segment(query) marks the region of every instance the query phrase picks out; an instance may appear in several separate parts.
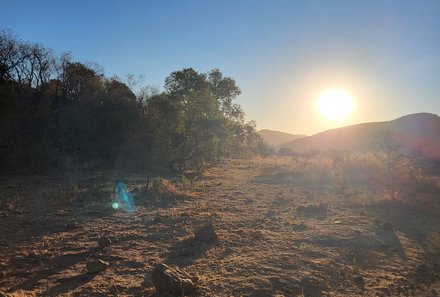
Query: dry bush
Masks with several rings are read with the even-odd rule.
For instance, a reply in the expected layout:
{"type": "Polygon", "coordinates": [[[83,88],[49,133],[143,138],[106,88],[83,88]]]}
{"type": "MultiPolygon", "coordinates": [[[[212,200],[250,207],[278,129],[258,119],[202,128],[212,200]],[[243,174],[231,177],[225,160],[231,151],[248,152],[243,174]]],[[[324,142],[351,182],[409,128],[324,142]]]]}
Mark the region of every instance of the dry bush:
{"type": "Polygon", "coordinates": [[[438,188],[433,182],[410,157],[402,155],[397,155],[391,159],[377,154],[365,153],[358,156],[346,165],[347,179],[347,186],[369,193],[363,196],[370,197],[372,195],[377,196],[376,199],[390,199],[394,200],[401,199],[407,199],[412,195],[429,192],[435,192],[438,188]]]}
{"type": "Polygon", "coordinates": [[[314,156],[310,161],[305,164],[305,170],[308,172],[312,182],[316,185],[321,186],[325,184],[330,184],[334,182],[335,175],[332,164],[333,165],[332,159],[322,153],[321,153],[314,156]]]}
{"type": "Polygon", "coordinates": [[[161,202],[170,202],[181,199],[193,198],[194,194],[192,192],[184,191],[178,188],[175,184],[168,180],[161,178],[157,177],[152,179],[151,185],[149,189],[147,189],[147,196],[153,197],[156,201],[161,202]]]}
{"type": "Polygon", "coordinates": [[[58,193],[56,198],[56,202],[55,200],[51,201],[55,203],[58,202],[63,202],[61,203],[71,202],[77,197],[78,193],[78,189],[77,187],[73,185],[68,184],[66,185],[59,185],[58,188],[58,193]]]}
{"type": "Polygon", "coordinates": [[[102,183],[88,182],[84,180],[81,180],[75,183],[62,184],[58,185],[58,190],[56,195],[52,198],[51,202],[56,203],[70,203],[76,201],[86,202],[88,203],[101,202],[106,200],[110,197],[113,190],[106,185],[102,183]]]}
{"type": "Polygon", "coordinates": [[[300,156],[280,157],[271,160],[263,164],[263,169],[260,178],[269,179],[265,182],[294,184],[314,188],[321,188],[327,186],[333,186],[340,190],[340,198],[352,203],[363,205],[371,204],[378,200],[389,199],[393,200],[402,199],[408,200],[417,194],[430,193],[439,193],[439,186],[433,180],[422,171],[421,167],[412,159],[395,151],[390,150],[385,152],[365,153],[359,153],[355,154],[348,151],[333,151],[305,154],[300,156]]]}

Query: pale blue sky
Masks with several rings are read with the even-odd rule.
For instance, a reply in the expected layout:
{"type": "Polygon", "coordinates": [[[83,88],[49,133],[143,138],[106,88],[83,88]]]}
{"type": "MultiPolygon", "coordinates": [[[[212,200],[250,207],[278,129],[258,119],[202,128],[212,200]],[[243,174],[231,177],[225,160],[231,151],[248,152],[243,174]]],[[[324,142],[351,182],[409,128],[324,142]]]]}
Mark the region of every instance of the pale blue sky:
{"type": "Polygon", "coordinates": [[[22,39],[41,43],[57,52],[71,51],[75,59],[83,62],[90,61],[100,64],[108,76],[116,75],[123,77],[128,73],[145,75],[144,83],[162,87],[164,80],[169,73],[189,66],[203,73],[216,67],[236,80],[242,91],[237,103],[241,104],[249,120],[256,120],[258,127],[294,133],[311,134],[334,127],[369,121],[389,120],[406,114],[424,111],[440,114],[440,1],[309,1],[258,0],[238,1],[213,1],[209,0],[191,1],[106,1],[102,0],[78,1],[47,0],[35,1],[0,1],[0,28],[10,29],[22,39]],[[342,87],[352,93],[357,102],[355,113],[345,121],[331,122],[318,115],[314,104],[317,94],[329,87],[342,87]]]}

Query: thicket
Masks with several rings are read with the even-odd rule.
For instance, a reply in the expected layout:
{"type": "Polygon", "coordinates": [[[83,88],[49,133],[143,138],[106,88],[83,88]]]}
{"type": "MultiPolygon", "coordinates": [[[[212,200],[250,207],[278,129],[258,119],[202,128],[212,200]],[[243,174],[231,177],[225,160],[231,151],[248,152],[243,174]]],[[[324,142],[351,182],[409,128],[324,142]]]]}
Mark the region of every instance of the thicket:
{"type": "Polygon", "coordinates": [[[207,73],[200,73],[189,67],[172,73],[165,79],[164,91],[159,92],[147,87],[138,87],[136,92],[118,77],[106,78],[98,66],[73,61],[70,54],[55,55],[53,51],[41,45],[21,40],[8,31],[0,31],[0,167],[2,172],[39,172],[52,168],[117,168],[143,171],[164,170],[175,173],[183,173],[189,170],[199,173],[221,157],[240,157],[268,153],[269,149],[255,131],[255,122],[245,122],[243,109],[233,101],[241,92],[233,78],[224,76],[220,70],[215,69],[207,73]]]}

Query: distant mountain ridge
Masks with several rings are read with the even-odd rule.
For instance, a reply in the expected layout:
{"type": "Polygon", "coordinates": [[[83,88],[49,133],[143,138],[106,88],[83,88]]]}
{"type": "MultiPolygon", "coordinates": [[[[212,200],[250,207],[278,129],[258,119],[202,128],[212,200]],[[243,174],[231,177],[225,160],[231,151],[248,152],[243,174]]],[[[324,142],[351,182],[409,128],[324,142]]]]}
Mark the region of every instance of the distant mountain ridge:
{"type": "Polygon", "coordinates": [[[440,158],[440,117],[435,114],[429,113],[417,113],[404,116],[391,121],[364,123],[325,131],[311,136],[291,141],[282,145],[283,148],[289,148],[296,152],[303,152],[311,150],[348,150],[356,152],[362,152],[376,150],[380,141],[385,140],[382,138],[392,138],[405,149],[428,157],[440,158]]]}
{"type": "Polygon", "coordinates": [[[299,135],[293,134],[277,131],[267,129],[263,129],[258,131],[258,133],[263,139],[266,143],[273,147],[277,147],[284,144],[300,138],[306,137],[306,135],[299,135]]]}

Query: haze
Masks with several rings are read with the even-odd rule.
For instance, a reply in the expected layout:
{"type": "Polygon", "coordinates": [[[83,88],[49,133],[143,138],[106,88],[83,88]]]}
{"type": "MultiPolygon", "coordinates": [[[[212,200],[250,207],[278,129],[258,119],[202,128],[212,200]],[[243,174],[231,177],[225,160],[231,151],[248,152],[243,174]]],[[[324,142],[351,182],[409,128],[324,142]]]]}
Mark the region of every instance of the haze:
{"type": "Polygon", "coordinates": [[[125,77],[127,73],[144,75],[144,82],[162,89],[164,78],[173,71],[187,66],[203,73],[217,67],[236,80],[243,92],[237,101],[244,109],[247,119],[256,121],[259,128],[265,128],[293,133],[311,134],[331,128],[358,123],[392,119],[413,112],[439,112],[440,70],[440,1],[378,1],[374,2],[332,1],[224,1],[220,2],[202,1],[92,1],[0,1],[2,8],[0,12],[1,27],[10,29],[22,39],[39,42],[60,53],[69,49],[76,60],[96,62],[103,67],[107,76],[125,77]],[[320,115],[314,106],[314,101],[321,91],[335,87],[344,88],[357,99],[357,107],[354,113],[341,122],[330,121],[320,115]]]}
{"type": "Polygon", "coordinates": [[[0,297],[46,296],[207,297],[440,296],[440,0],[407,1],[279,0],[241,0],[237,1],[179,0],[74,0],[0,1],[0,297]]]}

